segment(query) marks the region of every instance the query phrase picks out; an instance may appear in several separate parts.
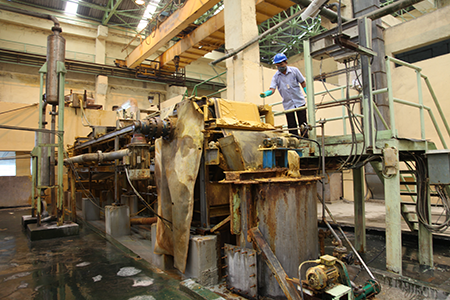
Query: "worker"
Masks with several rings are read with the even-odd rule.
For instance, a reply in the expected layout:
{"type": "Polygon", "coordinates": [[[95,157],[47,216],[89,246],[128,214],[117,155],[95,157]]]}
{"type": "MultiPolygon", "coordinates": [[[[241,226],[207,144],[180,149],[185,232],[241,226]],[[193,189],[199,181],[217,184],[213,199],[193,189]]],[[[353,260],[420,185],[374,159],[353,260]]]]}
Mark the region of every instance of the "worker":
{"type": "MultiPolygon", "coordinates": [[[[283,100],[282,101],[284,109],[288,110],[304,106],[306,105],[305,98],[299,86],[300,84],[306,95],[306,83],[305,79],[299,70],[295,67],[288,66],[286,54],[279,53],[274,56],[274,64],[277,66],[278,70],[273,77],[271,82],[270,89],[260,94],[261,99],[273,94],[278,87],[278,89],[283,100]]],[[[286,116],[289,132],[294,135],[298,135],[298,131],[297,128],[307,122],[307,111],[305,110],[296,111],[298,122],[296,120],[294,112],[286,113],[286,116]]],[[[308,132],[306,129],[302,131],[302,136],[308,138],[308,132]]]]}

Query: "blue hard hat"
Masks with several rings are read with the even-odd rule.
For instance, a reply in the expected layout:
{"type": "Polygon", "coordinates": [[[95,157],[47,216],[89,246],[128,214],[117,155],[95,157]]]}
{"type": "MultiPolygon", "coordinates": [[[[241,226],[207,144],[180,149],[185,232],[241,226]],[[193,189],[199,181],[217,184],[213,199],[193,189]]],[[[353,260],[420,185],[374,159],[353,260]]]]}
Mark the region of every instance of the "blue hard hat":
{"type": "Polygon", "coordinates": [[[287,61],[287,59],[286,55],[282,53],[279,53],[274,56],[274,58],[273,63],[275,64],[280,63],[284,61],[287,61]]]}

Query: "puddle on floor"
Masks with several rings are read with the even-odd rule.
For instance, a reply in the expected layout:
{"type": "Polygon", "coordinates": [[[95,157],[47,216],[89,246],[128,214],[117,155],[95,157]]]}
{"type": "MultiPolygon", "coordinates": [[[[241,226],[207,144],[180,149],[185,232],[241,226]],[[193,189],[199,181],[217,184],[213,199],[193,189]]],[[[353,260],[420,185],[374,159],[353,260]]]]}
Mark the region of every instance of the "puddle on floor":
{"type": "Polygon", "coordinates": [[[93,299],[124,300],[192,299],[178,289],[178,281],[164,274],[152,272],[149,264],[142,260],[137,260],[119,249],[89,229],[80,227],[80,235],[62,238],[31,242],[27,238],[21,224],[21,216],[29,214],[29,210],[2,210],[0,214],[0,276],[1,287],[0,292],[0,299],[93,299]]]}

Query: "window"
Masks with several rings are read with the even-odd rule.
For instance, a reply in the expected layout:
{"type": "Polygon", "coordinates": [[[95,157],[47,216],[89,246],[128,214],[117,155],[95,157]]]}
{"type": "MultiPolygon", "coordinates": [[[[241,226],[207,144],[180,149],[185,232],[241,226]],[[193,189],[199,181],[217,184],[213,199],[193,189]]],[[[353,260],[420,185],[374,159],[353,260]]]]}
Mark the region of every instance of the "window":
{"type": "MultiPolygon", "coordinates": [[[[395,55],[395,59],[396,58],[409,63],[412,63],[428,59],[446,54],[450,53],[450,39],[448,39],[443,41],[435,43],[416,49],[398,54],[395,55]]],[[[396,63],[396,67],[398,66],[396,63]]]]}
{"type": "Polygon", "coordinates": [[[16,174],[16,162],[15,158],[7,159],[9,157],[14,157],[16,156],[15,152],[10,152],[0,151],[0,176],[15,176],[16,174]]]}

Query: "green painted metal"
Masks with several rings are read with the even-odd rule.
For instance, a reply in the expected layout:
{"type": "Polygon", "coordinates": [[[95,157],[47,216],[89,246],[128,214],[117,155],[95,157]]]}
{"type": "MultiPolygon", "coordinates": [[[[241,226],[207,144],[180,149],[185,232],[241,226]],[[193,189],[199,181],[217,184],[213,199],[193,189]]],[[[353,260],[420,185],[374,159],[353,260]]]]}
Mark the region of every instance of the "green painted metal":
{"type": "Polygon", "coordinates": [[[313,70],[311,53],[310,48],[311,50],[310,40],[308,39],[303,41],[304,54],[305,68],[305,72],[307,80],[306,81],[306,88],[307,90],[306,101],[308,109],[307,114],[308,122],[313,128],[309,134],[309,138],[315,140],[317,136],[316,129],[315,103],[314,96],[314,91],[313,70]]]}
{"type": "Polygon", "coordinates": [[[109,9],[110,7],[110,11],[105,11],[105,12],[102,19],[102,25],[107,25],[107,24],[111,18],[116,12],[119,6],[123,0],[116,0],[114,3],[114,0],[109,0],[107,6],[109,9]]]}
{"type": "Polygon", "coordinates": [[[366,250],[366,235],[365,212],[364,185],[364,167],[353,169],[353,179],[354,201],[354,213],[355,235],[355,248],[360,252],[364,253],[366,250]]]}
{"type": "Polygon", "coordinates": [[[386,59],[386,72],[387,80],[388,98],[389,106],[390,124],[393,137],[397,137],[397,133],[395,121],[395,115],[393,95],[393,88],[392,79],[391,68],[391,64],[389,59],[386,59]]]}
{"type": "Polygon", "coordinates": [[[425,130],[424,111],[423,103],[422,84],[421,75],[419,70],[416,70],[417,83],[418,93],[418,101],[420,106],[420,114],[421,134],[421,138],[424,139],[425,139],[425,130]]]}
{"type": "Polygon", "coordinates": [[[58,131],[62,132],[62,134],[58,134],[58,167],[57,186],[58,184],[57,197],[58,199],[57,206],[59,210],[58,219],[58,226],[63,225],[64,221],[64,197],[63,184],[64,164],[62,163],[64,159],[64,114],[65,100],[64,93],[65,79],[65,75],[67,72],[64,62],[58,60],[57,65],[57,72],[59,76],[59,93],[58,116],[58,131]]]}
{"type": "MultiPolygon", "coordinates": [[[[396,174],[389,176],[384,176],[385,205],[386,211],[386,266],[387,270],[400,274],[402,274],[402,251],[401,228],[401,207],[400,184],[399,171],[398,168],[396,174]]],[[[398,150],[397,143],[393,140],[391,143],[387,143],[386,148],[392,147],[398,150]]],[[[399,159],[398,151],[397,150],[397,162],[399,159]]]]}
{"type": "MultiPolygon", "coordinates": [[[[193,87],[193,90],[191,96],[197,96],[197,88],[203,84],[207,83],[208,82],[225,74],[226,74],[226,71],[225,71],[221,73],[208,79],[201,82],[197,84],[193,87]]],[[[186,92],[187,94],[187,91],[186,92]]]]}
{"type": "MultiPolygon", "coordinates": [[[[314,19],[310,19],[303,21],[299,15],[259,41],[260,47],[260,58],[262,62],[271,64],[273,56],[277,53],[283,53],[290,57],[303,52],[303,41],[313,36],[326,30],[325,28],[321,26],[321,17],[319,16],[314,19]]],[[[273,27],[283,21],[287,18],[301,11],[302,8],[298,5],[294,5],[287,10],[280,13],[260,24],[258,27],[259,32],[262,33],[273,27]]]]}
{"type": "Polygon", "coordinates": [[[450,137],[450,128],[448,124],[445,116],[443,112],[439,102],[436,96],[429,80],[428,77],[422,74],[421,73],[422,79],[423,77],[425,81],[429,91],[431,95],[437,109],[440,115],[442,122],[443,122],[447,132],[450,137]]]}
{"type": "MultiPolygon", "coordinates": [[[[433,267],[433,236],[432,232],[427,229],[423,224],[419,222],[418,232],[419,246],[419,254],[418,252],[419,263],[426,266],[433,267]]],[[[427,182],[427,204],[428,218],[431,224],[431,211],[430,190],[430,186],[427,182]]]]}

